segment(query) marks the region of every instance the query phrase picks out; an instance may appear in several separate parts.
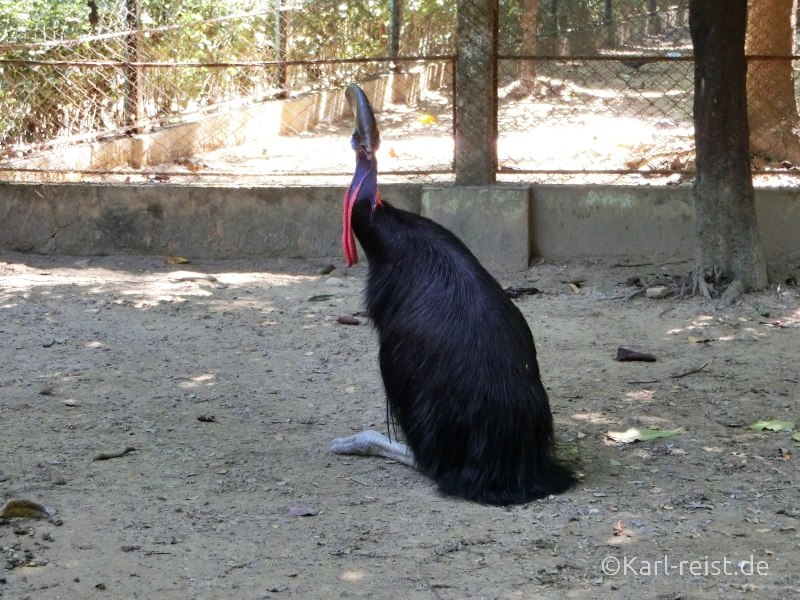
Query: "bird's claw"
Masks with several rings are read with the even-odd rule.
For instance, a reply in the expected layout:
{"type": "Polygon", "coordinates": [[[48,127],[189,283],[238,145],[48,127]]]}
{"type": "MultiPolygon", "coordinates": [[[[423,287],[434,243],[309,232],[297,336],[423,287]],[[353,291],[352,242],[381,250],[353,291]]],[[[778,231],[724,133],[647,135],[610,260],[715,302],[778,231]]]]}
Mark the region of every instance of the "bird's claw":
{"type": "Polygon", "coordinates": [[[347,454],[365,456],[376,456],[390,459],[409,466],[415,466],[413,456],[410,451],[405,445],[391,441],[384,435],[376,431],[368,430],[347,437],[334,439],[331,446],[331,452],[338,454],[347,454]]]}

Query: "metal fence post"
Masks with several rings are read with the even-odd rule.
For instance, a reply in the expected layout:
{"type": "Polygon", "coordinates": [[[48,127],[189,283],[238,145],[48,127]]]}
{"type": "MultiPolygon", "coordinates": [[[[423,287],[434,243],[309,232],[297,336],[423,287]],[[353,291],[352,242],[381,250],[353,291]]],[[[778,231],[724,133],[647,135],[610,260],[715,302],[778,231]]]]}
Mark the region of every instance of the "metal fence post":
{"type": "MultiPolygon", "coordinates": [[[[125,88],[124,110],[126,126],[130,127],[130,133],[140,133],[136,126],[142,117],[143,94],[140,68],[129,64],[124,68],[125,88]]],[[[139,59],[139,32],[141,25],[139,0],[126,0],[126,10],[125,23],[129,32],[125,39],[126,63],[136,63],[139,59]]]]}
{"type": "Polygon", "coordinates": [[[455,81],[455,181],[456,185],[486,185],[495,182],[497,167],[497,46],[498,0],[459,0],[457,7],[457,30],[456,37],[457,51],[455,81]]]}

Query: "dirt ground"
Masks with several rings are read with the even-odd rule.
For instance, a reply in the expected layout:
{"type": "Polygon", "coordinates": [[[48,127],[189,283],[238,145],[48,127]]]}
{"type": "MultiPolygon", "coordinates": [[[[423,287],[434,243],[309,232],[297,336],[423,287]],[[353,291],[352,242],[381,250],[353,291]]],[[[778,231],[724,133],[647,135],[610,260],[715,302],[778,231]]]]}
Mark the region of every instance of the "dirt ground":
{"type": "Polygon", "coordinates": [[[784,285],[720,310],[698,299],[627,297],[626,279],[686,273],[688,264],[623,267],[602,264],[538,265],[523,273],[500,274],[503,285],[536,285],[543,293],[515,300],[532,327],[554,415],[560,452],[582,475],[581,485],[564,495],[509,508],[487,507],[441,497],[426,476],[382,459],[337,456],[329,452],[331,439],[366,428],[387,431],[375,336],[364,316],[359,327],[339,324],[336,317],[359,312],[366,268],[360,264],[337,282],[317,273],[328,261],[202,261],[170,266],[160,257],[53,257],[0,253],[0,502],[19,497],[40,502],[55,514],[50,520],[0,519],[0,597],[14,599],[156,598],[160,599],[357,598],[437,599],[476,598],[644,598],[795,597],[800,589],[800,543],[796,444],[790,431],[751,431],[742,427],[763,419],[800,420],[797,408],[800,305],[797,288],[784,285]],[[605,434],[635,426],[682,430],[676,437],[625,444],[613,442],[605,434]],[[616,362],[618,346],[654,353],[657,362],[616,362]],[[112,460],[94,461],[98,453],[137,449],[112,460]]]}

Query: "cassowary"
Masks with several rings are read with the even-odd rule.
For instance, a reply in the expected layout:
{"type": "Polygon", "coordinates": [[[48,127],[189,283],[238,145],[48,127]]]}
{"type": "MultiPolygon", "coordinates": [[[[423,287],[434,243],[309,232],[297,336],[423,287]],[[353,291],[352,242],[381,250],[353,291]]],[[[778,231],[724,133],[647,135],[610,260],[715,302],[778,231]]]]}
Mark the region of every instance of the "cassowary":
{"type": "Polygon", "coordinates": [[[365,304],[379,336],[379,362],[389,408],[406,439],[407,447],[371,430],[333,441],[333,453],[383,456],[416,467],[434,480],[443,494],[494,505],[522,503],[567,490],[577,479],[555,456],[553,422],[546,393],[540,378],[532,334],[522,314],[464,244],[448,230],[426,218],[395,208],[379,198],[376,153],[381,142],[373,112],[363,90],[351,83],[345,94],[356,116],[351,145],[356,154],[356,174],[344,198],[343,247],[349,268],[358,261],[354,236],[359,240],[369,262],[365,304]]]}

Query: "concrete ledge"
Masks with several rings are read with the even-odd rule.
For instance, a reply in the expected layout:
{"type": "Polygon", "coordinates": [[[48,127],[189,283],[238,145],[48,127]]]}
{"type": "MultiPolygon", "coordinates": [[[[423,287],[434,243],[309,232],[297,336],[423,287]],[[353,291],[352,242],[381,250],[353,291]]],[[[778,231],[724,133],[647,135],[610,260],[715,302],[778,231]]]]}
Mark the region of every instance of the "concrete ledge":
{"type": "Polygon", "coordinates": [[[528,267],[530,256],[530,188],[526,186],[500,186],[476,187],[430,187],[422,190],[422,209],[421,214],[445,226],[461,239],[488,269],[521,270],[528,267]]]}
{"type": "MultiPolygon", "coordinates": [[[[77,255],[106,254],[177,254],[192,258],[341,257],[341,215],[344,187],[308,188],[238,188],[160,185],[44,184],[0,183],[0,250],[77,255]]],[[[491,270],[526,269],[530,255],[556,261],[602,258],[619,261],[692,259],[695,250],[693,202],[689,187],[662,188],[611,186],[495,186],[488,188],[423,187],[417,184],[381,185],[381,196],[393,205],[434,218],[454,231],[491,270]]],[[[800,261],[800,189],[760,189],[756,191],[756,210],[764,248],[773,275],[797,271],[800,261]]]]}
{"type": "MultiPolygon", "coordinates": [[[[78,255],[113,254],[178,255],[197,258],[320,257],[341,256],[341,219],[343,188],[239,188],[141,185],[125,186],[70,184],[33,185],[29,184],[0,184],[0,248],[34,253],[78,255]]],[[[381,188],[382,197],[399,207],[416,212],[420,210],[421,185],[386,185],[381,188]]]]}
{"type": "Polygon", "coordinates": [[[532,198],[531,223],[532,255],[557,260],[602,256],[613,258],[636,256],[646,258],[691,257],[694,251],[694,207],[691,189],[687,187],[662,188],[639,186],[534,186],[532,198]]]}

